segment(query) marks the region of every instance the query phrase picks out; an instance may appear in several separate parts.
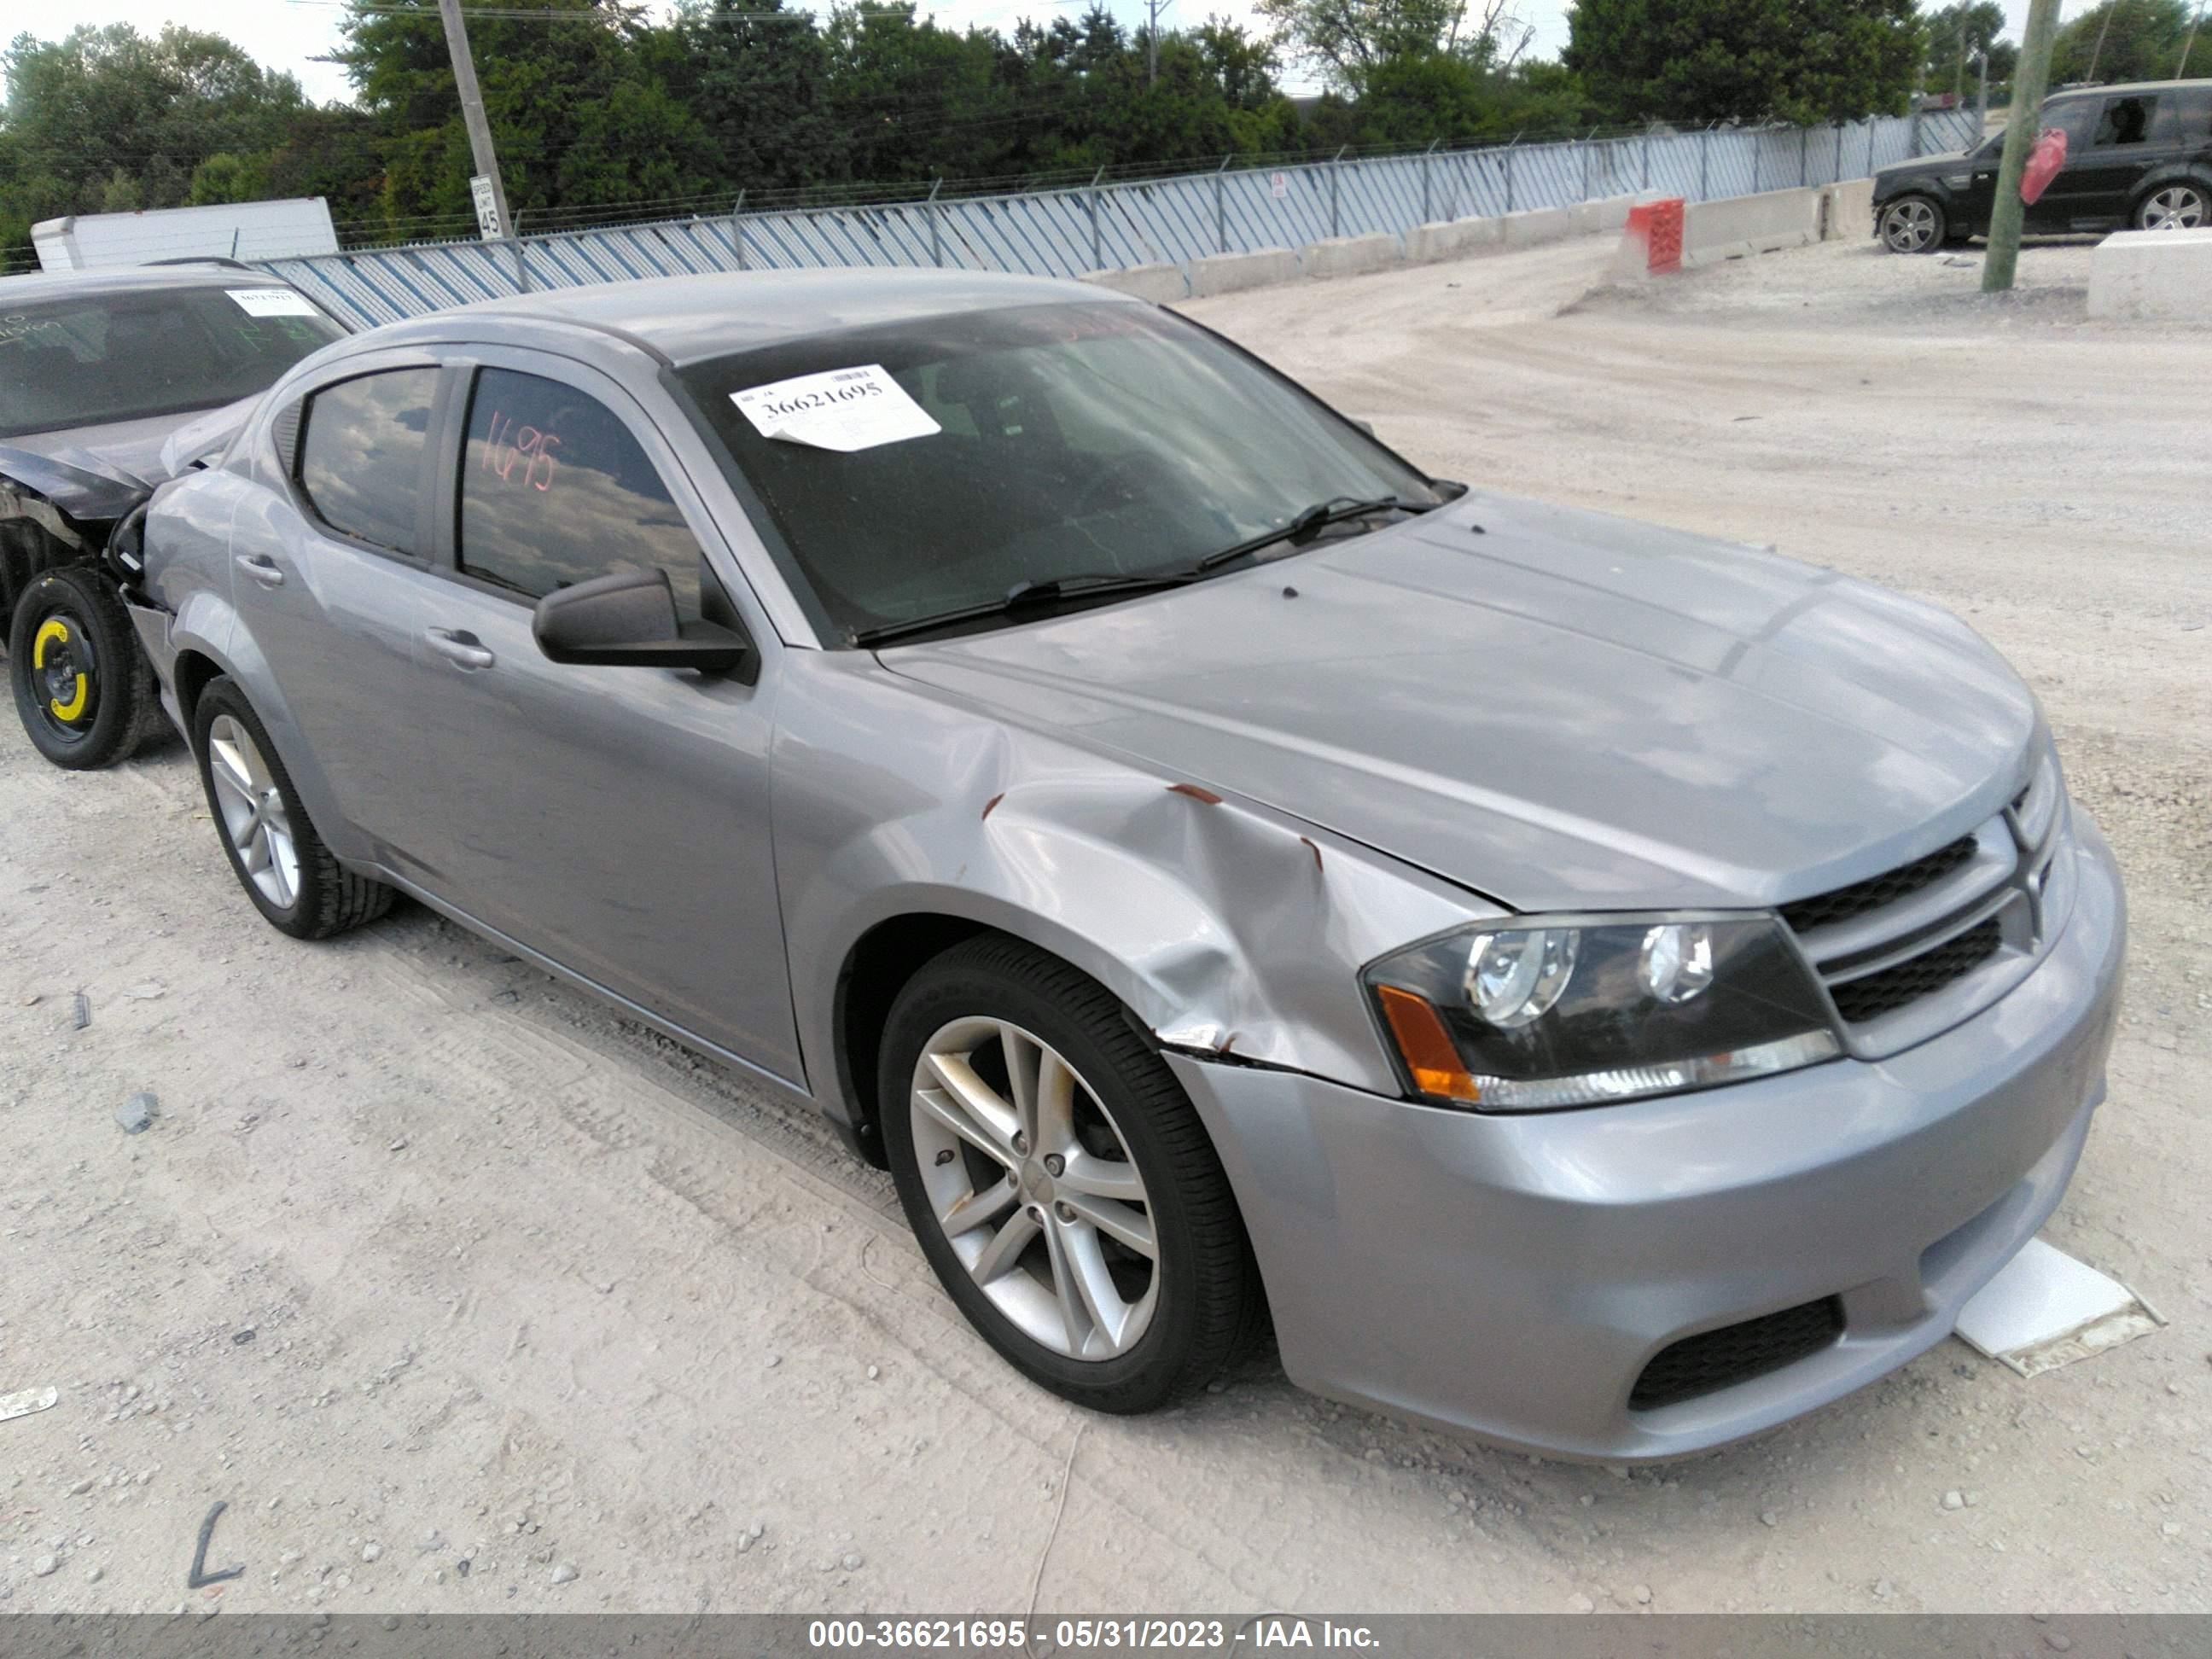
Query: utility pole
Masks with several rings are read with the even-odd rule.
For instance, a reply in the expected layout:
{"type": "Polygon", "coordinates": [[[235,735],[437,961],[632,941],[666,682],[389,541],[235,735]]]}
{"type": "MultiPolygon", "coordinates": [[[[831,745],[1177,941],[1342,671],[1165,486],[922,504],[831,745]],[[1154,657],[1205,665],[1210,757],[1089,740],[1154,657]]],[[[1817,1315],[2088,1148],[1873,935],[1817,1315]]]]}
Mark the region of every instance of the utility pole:
{"type": "Polygon", "coordinates": [[[2042,102],[2047,88],[2059,9],[2059,0],[2032,0],[2014,83],[2013,94],[1992,213],[1981,287],[1984,294],[2008,291],[2013,287],[2024,214],[2020,185],[2028,155],[2037,137],[2042,102]]]}
{"type": "Polygon", "coordinates": [[[2119,9],[2122,0],[2112,0],[2106,11],[2085,78],[2090,84],[2096,84],[2097,64],[2100,59],[2102,48],[2108,36],[2110,25],[2114,15],[2119,9]]]}
{"type": "Polygon", "coordinates": [[[454,74],[477,176],[489,179],[497,219],[496,234],[501,238],[514,234],[514,226],[473,64],[459,0],[438,0],[454,74]]]}
{"type": "Polygon", "coordinates": [[[2185,78],[2186,66],[2192,50],[2194,40],[2203,20],[2207,8],[2202,6],[2192,21],[2175,75],[2176,79],[2185,78]]]}
{"type": "Polygon", "coordinates": [[[1159,18],[1162,12],[1173,0],[1146,0],[1148,21],[1147,30],[1148,86],[1158,84],[1159,18]]]}

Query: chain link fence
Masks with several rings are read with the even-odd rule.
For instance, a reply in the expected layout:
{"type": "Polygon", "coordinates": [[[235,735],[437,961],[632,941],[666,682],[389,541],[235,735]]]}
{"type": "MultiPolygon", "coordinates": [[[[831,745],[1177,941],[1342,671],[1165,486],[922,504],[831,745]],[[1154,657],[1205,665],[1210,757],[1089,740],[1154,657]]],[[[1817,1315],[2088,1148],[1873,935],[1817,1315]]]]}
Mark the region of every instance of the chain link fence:
{"type": "Polygon", "coordinates": [[[262,264],[357,326],[368,326],[465,303],[534,290],[666,276],[760,269],[929,265],[1061,276],[1382,232],[1401,235],[1424,222],[1483,217],[1647,191],[1699,201],[1857,179],[1903,159],[1965,148],[1980,137],[1973,112],[1958,109],[1822,126],[1662,130],[1552,142],[1221,166],[1218,170],[981,196],[744,210],[513,238],[373,249],[262,264]]]}

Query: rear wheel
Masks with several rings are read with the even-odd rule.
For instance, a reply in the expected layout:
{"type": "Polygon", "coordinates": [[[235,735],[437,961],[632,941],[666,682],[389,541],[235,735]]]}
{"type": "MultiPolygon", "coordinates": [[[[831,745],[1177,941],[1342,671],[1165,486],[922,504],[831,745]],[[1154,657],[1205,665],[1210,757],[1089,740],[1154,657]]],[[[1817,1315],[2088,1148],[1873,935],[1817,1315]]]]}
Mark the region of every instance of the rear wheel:
{"type": "Polygon", "coordinates": [[[106,577],[88,567],[71,565],[33,578],[17,599],[9,633],[9,677],[20,718],[34,747],[51,763],[68,769],[93,769],[120,762],[161,727],[162,720],[151,669],[120,601],[106,577]]]}
{"type": "Polygon", "coordinates": [[[1930,253],[1942,246],[1948,233],[1947,216],[1942,205],[1930,198],[1915,195],[1901,198],[1886,205],[1881,216],[1881,235],[1885,246],[1893,252],[1909,254],[1930,253]]]}
{"type": "Polygon", "coordinates": [[[250,899],[272,925],[295,938],[319,939],[372,921],[388,911],[396,896],[392,888],[345,868],[323,842],[258,717],[234,682],[218,677],[203,689],[193,708],[194,746],[212,818],[234,872],[250,899]]]}
{"type": "Polygon", "coordinates": [[[2212,222],[2212,198],[2203,186],[2189,183],[2178,183],[2161,186],[2149,192],[2139,204],[2134,219],[2138,229],[2191,229],[2202,228],[2212,222]]]}
{"type": "Polygon", "coordinates": [[[880,1060],[882,1135],[900,1199],[925,1253],[952,1300],[997,1351],[1031,1378],[1074,1402],[1116,1413],[1147,1411],[1203,1386],[1238,1355],[1265,1316],[1255,1269],[1226,1177],[1207,1136],[1174,1076],[1104,988],[1066,964],[1013,939],[987,936],[955,947],[925,967],[902,993],[886,1024],[880,1060]]]}

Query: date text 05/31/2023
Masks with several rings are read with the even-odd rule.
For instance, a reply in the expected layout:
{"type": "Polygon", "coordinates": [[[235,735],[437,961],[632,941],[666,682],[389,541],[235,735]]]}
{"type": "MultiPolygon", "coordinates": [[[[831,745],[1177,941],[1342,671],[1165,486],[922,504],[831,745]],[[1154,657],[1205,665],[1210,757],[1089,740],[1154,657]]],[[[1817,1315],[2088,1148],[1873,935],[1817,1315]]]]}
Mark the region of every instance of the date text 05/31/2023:
{"type": "Polygon", "coordinates": [[[1059,1620],[917,1618],[890,1620],[837,1619],[811,1620],[808,1626],[808,1645],[817,1650],[915,1651],[931,1649],[1024,1650],[1048,1641],[1054,1651],[1283,1649],[1372,1650],[1379,1645],[1376,1633],[1364,1625],[1300,1617],[1260,1615],[1239,1619],[1071,1618],[1059,1620]]]}

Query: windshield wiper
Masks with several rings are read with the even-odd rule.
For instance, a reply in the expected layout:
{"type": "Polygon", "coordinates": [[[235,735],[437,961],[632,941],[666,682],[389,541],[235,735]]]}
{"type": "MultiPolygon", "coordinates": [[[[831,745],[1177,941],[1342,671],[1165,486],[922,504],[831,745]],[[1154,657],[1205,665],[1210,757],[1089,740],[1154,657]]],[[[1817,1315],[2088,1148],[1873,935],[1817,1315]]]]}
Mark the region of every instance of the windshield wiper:
{"type": "Polygon", "coordinates": [[[1000,599],[927,617],[883,624],[852,633],[852,644],[863,647],[969,621],[1002,616],[1009,617],[1067,599],[1103,599],[1183,586],[1197,579],[1195,568],[1145,574],[1098,573],[1020,581],[1000,599]]]}
{"type": "Polygon", "coordinates": [[[869,647],[967,622],[998,617],[1011,617],[1066,599],[1103,599],[1183,586],[1196,581],[1220,565],[1279,542],[1304,540],[1332,524],[1389,510],[1419,514],[1442,503],[1415,502],[1395,495],[1366,499],[1342,496],[1312,504],[1281,526],[1206,556],[1187,568],[1146,574],[1097,573],[1024,581],[1012,586],[1003,598],[923,617],[891,623],[854,631],[849,638],[855,647],[869,647]]]}
{"type": "Polygon", "coordinates": [[[1333,524],[1389,509],[1417,514],[1429,511],[1440,503],[1415,502],[1395,495],[1365,499],[1341,496],[1317,502],[1304,509],[1281,526],[1206,556],[1193,567],[1194,571],[1205,572],[1280,542],[1298,543],[1333,524]]]}

